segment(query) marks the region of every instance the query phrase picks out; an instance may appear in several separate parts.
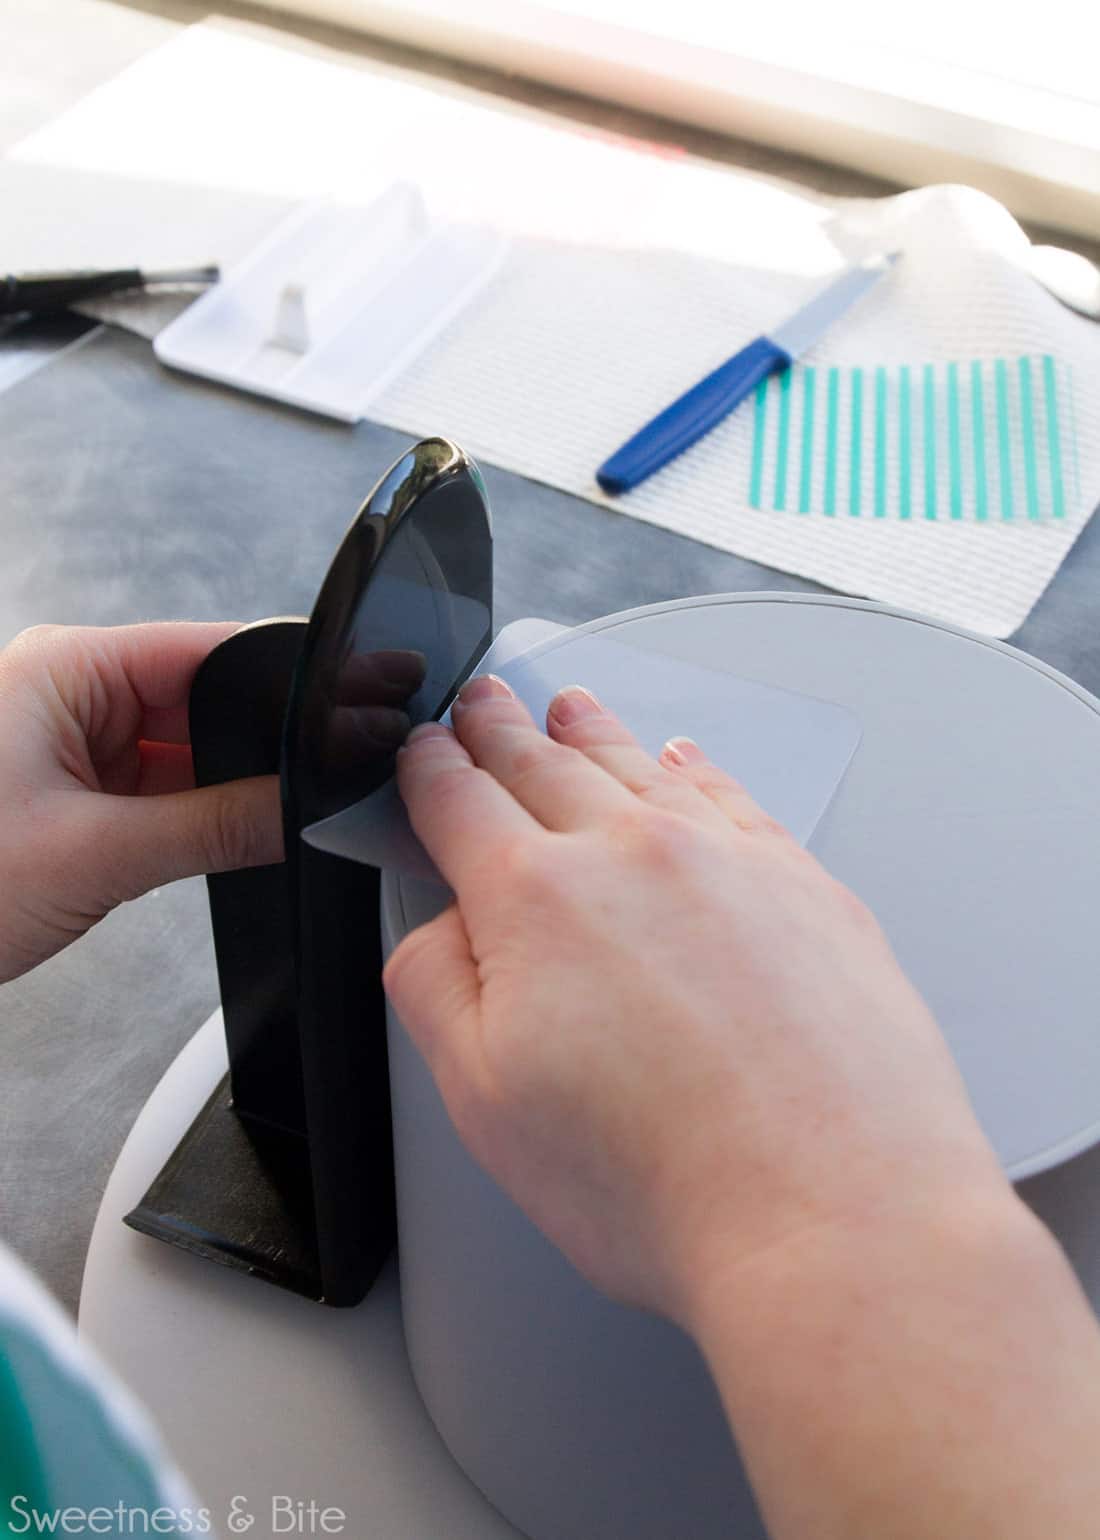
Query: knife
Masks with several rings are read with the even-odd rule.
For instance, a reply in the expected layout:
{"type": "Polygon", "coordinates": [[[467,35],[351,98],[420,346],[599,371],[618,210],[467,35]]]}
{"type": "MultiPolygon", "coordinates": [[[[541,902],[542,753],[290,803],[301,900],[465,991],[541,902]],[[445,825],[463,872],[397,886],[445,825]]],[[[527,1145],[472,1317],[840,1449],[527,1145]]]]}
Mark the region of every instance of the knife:
{"type": "Polygon", "coordinates": [[[756,338],[649,421],[597,469],[596,479],[602,490],[615,495],[631,490],[714,428],[769,374],[785,369],[816,342],[825,331],[889,271],[901,252],[876,253],[844,271],[770,334],[756,338]]]}

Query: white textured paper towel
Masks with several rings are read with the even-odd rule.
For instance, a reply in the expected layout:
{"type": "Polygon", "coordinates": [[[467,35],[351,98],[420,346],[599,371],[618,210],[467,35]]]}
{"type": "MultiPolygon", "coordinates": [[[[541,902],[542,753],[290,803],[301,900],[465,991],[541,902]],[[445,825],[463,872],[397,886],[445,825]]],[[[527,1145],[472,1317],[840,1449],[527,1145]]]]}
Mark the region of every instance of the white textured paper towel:
{"type": "MultiPolygon", "coordinates": [[[[795,308],[814,280],[669,254],[523,246],[498,285],[452,326],[441,348],[413,368],[373,407],[384,419],[406,426],[430,420],[471,449],[501,464],[719,547],[842,589],[920,611],[996,636],[1011,635],[1039,597],[1100,497],[1100,332],[1050,299],[1013,260],[1013,248],[1024,238],[1004,211],[978,192],[936,187],[859,210],[860,224],[885,246],[901,245],[906,258],[807,358],[814,365],[910,366],[1048,354],[1072,370],[1075,430],[1068,452],[1066,510],[1059,522],[952,520],[941,505],[938,519],[783,513],[750,506],[753,410],[749,402],[705,439],[625,498],[605,499],[593,482],[594,467],[645,420],[745,341],[795,308]]],[[[1021,442],[1013,437],[1013,458],[1023,476],[1021,442]]]]}
{"type": "MultiPolygon", "coordinates": [[[[417,178],[435,208],[498,223],[517,238],[503,275],[371,409],[372,417],[413,433],[443,432],[490,461],[716,546],[829,584],[1003,637],[1022,623],[1100,497],[1100,330],[1064,309],[1024,272],[1025,237],[999,204],[966,188],[932,188],[883,201],[831,202],[765,180],[590,135],[453,90],[436,90],[397,74],[302,53],[215,25],[191,28],[18,148],[22,160],[283,197],[362,197],[396,176],[417,178]],[[811,366],[875,369],[1049,357],[1073,384],[1074,420],[1065,422],[1067,505],[1057,521],[836,517],[751,507],[752,403],[628,497],[611,503],[594,484],[595,467],[646,419],[752,337],[780,321],[853,252],[901,248],[905,259],[807,358],[811,366]]],[[[218,255],[214,210],[195,247],[218,255]]],[[[1024,475],[1023,448],[1014,435],[1012,451],[1024,475]]]]}

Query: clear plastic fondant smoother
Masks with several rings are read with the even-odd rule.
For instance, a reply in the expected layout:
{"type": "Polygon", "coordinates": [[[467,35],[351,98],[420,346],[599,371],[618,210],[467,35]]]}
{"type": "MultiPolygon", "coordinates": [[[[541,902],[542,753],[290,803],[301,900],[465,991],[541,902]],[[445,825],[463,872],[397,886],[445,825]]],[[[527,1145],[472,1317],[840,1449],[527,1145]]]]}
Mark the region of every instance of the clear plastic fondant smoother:
{"type": "MultiPolygon", "coordinates": [[[[769,814],[778,820],[803,844],[808,842],[839,786],[863,733],[858,716],[848,707],[756,682],[715,666],[704,666],[589,631],[563,632],[529,645],[519,654],[510,634],[522,625],[504,630],[474,672],[492,671],[508,682],[541,725],[552,696],[563,686],[582,682],[625,722],[646,749],[656,755],[670,736],[688,736],[698,741],[713,762],[738,779],[769,814]]],[[[303,832],[307,842],[328,852],[417,879],[443,881],[411,827],[393,780],[370,796],[303,832]]]]}

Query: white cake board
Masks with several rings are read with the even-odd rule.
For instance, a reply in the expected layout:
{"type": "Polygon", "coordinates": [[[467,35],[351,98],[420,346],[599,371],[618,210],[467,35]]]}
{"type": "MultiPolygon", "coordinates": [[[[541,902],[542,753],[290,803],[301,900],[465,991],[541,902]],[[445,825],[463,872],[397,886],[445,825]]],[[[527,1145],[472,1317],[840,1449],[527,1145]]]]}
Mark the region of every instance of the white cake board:
{"type": "Polygon", "coordinates": [[[270,1505],[276,1496],[344,1510],[347,1540],[518,1540],[519,1532],[505,1521],[460,1471],[434,1429],[412,1379],[405,1351],[395,1261],[389,1262],[363,1304],[354,1310],[332,1310],[127,1229],[122,1216],[135,1206],[227,1069],[220,1010],[194,1036],[162,1079],[139,1116],[111,1175],[95,1225],[84,1275],[79,1316],[79,1330],[144,1401],[223,1537],[234,1533],[226,1521],[238,1496],[256,1518],[250,1540],[275,1536],[270,1505]]]}

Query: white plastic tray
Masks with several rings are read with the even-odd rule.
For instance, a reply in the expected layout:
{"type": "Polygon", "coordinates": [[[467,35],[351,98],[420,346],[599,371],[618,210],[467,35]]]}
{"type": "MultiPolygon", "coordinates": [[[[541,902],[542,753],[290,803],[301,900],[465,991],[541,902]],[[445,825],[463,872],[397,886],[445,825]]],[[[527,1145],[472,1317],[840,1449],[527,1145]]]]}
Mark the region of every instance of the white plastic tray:
{"type": "Polygon", "coordinates": [[[155,355],[165,364],[349,422],[359,420],[370,400],[417,356],[500,267],[508,241],[494,230],[432,220],[415,185],[397,182],[365,207],[313,203],[294,212],[207,294],[190,306],[154,340],[155,355]]]}

